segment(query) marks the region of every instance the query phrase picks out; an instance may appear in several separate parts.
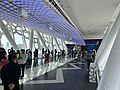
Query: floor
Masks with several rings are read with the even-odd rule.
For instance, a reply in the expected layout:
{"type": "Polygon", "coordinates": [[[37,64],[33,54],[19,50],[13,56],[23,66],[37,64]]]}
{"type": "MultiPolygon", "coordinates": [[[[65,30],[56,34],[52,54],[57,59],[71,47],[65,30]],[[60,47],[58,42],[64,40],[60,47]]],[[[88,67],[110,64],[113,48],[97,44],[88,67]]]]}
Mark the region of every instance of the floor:
{"type": "Polygon", "coordinates": [[[89,83],[88,80],[88,71],[86,69],[86,64],[79,61],[79,62],[74,61],[70,58],[66,58],[65,60],[64,58],[59,61],[55,61],[51,62],[50,63],[45,65],[41,65],[37,67],[31,69],[27,69],[26,72],[26,77],[24,77],[24,79],[20,81],[21,83],[21,90],[96,90],[97,85],[93,83],[89,83]]]}
{"type": "Polygon", "coordinates": [[[45,64],[41,64],[43,63],[43,60],[39,60],[39,66],[33,67],[33,65],[32,64],[32,68],[27,68],[25,71],[25,77],[22,79],[20,79],[20,86],[21,90],[96,90],[97,85],[93,83],[89,83],[88,80],[88,71],[86,69],[86,64],[82,62],[78,61],[73,61],[73,59],[71,58],[67,58],[67,57],[65,58],[60,58],[62,59],[57,61],[53,60],[52,62],[52,59],[49,63],[45,64]]]}

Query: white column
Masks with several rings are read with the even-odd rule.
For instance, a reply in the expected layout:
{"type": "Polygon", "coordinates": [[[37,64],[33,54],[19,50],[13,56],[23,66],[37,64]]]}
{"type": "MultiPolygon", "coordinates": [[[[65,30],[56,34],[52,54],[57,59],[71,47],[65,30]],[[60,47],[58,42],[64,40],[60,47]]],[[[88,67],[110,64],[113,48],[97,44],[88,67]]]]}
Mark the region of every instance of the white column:
{"type": "Polygon", "coordinates": [[[38,31],[36,31],[37,34],[39,39],[40,39],[42,43],[45,48],[45,49],[49,49],[48,48],[45,43],[42,37],[38,31]]]}
{"type": "Polygon", "coordinates": [[[96,61],[100,69],[100,70],[104,70],[105,65],[109,56],[111,50],[114,42],[119,29],[120,21],[120,14],[119,14],[110,32],[110,36],[109,34],[107,41],[106,39],[106,43],[105,46],[100,55],[101,56],[97,58],[97,61],[96,61]]]}
{"type": "Polygon", "coordinates": [[[21,28],[22,36],[23,44],[25,49],[27,49],[27,46],[24,34],[24,32],[22,27],[19,28],[21,28]]]}
{"type": "Polygon", "coordinates": [[[60,51],[61,49],[58,43],[56,38],[54,38],[55,41],[57,46],[59,49],[60,51]]]}
{"type": "Polygon", "coordinates": [[[106,27],[107,32],[105,34],[105,36],[104,36],[102,41],[99,47],[97,52],[96,56],[95,60],[96,58],[95,62],[95,64],[98,58],[99,58],[101,53],[102,53],[102,51],[104,48],[106,44],[106,42],[108,38],[108,37],[110,34],[111,29],[110,28],[113,24],[112,22],[110,25],[106,27]]]}
{"type": "Polygon", "coordinates": [[[105,69],[102,76],[99,84],[97,90],[120,90],[120,69],[119,71],[120,67],[120,29],[119,29],[115,42],[112,49],[109,57],[106,64],[105,69]]]}
{"type": "Polygon", "coordinates": [[[53,41],[53,37],[51,35],[51,49],[54,51],[53,41]]]}
{"type": "Polygon", "coordinates": [[[42,49],[39,38],[37,44],[38,42],[38,49],[42,50],[40,49],[42,49]]]}
{"type": "Polygon", "coordinates": [[[10,29],[13,40],[15,40],[14,35],[14,33],[12,27],[12,23],[9,22],[9,24],[10,28],[9,26],[10,29]]]}
{"type": "Polygon", "coordinates": [[[3,32],[10,43],[14,48],[15,50],[19,50],[18,46],[17,45],[10,34],[7,28],[2,21],[0,21],[0,25],[3,32]]]}
{"type": "Polygon", "coordinates": [[[0,47],[2,47],[1,39],[3,34],[2,33],[0,30],[0,47]]]}
{"type": "Polygon", "coordinates": [[[32,52],[33,44],[33,38],[34,30],[31,29],[30,31],[29,44],[29,48],[32,52]]]}

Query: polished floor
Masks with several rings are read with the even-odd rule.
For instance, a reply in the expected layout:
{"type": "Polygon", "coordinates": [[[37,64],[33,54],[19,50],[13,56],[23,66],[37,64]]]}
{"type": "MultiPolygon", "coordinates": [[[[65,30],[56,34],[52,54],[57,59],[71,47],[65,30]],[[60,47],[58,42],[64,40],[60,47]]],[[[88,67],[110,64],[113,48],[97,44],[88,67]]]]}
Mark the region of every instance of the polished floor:
{"type": "Polygon", "coordinates": [[[41,61],[43,62],[42,60],[38,60],[40,61],[40,65],[35,67],[29,68],[25,70],[25,76],[24,78],[20,80],[20,84],[21,84],[20,86],[21,90],[96,90],[97,85],[92,83],[89,83],[88,80],[88,73],[86,69],[86,64],[79,61],[75,61],[71,58],[62,58],[61,60],[57,61],[54,60],[46,64],[41,65],[41,61]]]}

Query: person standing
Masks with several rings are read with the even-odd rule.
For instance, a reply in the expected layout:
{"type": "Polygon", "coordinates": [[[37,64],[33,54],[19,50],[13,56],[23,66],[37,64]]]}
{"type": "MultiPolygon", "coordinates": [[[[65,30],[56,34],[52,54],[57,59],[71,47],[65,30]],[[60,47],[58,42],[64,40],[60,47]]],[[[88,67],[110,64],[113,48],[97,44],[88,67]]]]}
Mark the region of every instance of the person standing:
{"type": "Polygon", "coordinates": [[[34,49],[36,50],[32,53],[34,53],[34,59],[33,57],[34,61],[34,66],[38,66],[38,49],[34,49]]]}
{"type": "Polygon", "coordinates": [[[92,63],[92,57],[90,52],[89,50],[86,54],[87,65],[87,69],[89,72],[89,68],[91,61],[92,63]]]}
{"type": "Polygon", "coordinates": [[[29,50],[28,57],[29,62],[28,60],[29,63],[28,64],[31,68],[32,60],[32,51],[29,50]]]}
{"type": "Polygon", "coordinates": [[[4,87],[4,90],[20,90],[19,85],[19,80],[21,71],[20,68],[19,64],[15,63],[16,57],[17,56],[11,56],[9,59],[8,57],[9,63],[5,65],[1,68],[1,77],[2,83],[4,87]],[[12,60],[9,60],[10,59],[12,60]]]}
{"type": "Polygon", "coordinates": [[[57,50],[55,48],[55,59],[56,61],[57,50]]]}
{"type": "Polygon", "coordinates": [[[24,49],[21,49],[20,60],[19,64],[20,64],[22,72],[21,79],[24,77],[24,73],[26,62],[28,58],[28,55],[26,54],[24,49]]]}
{"type": "Polygon", "coordinates": [[[0,61],[1,63],[2,59],[6,54],[6,53],[5,49],[0,47],[0,61]]]}

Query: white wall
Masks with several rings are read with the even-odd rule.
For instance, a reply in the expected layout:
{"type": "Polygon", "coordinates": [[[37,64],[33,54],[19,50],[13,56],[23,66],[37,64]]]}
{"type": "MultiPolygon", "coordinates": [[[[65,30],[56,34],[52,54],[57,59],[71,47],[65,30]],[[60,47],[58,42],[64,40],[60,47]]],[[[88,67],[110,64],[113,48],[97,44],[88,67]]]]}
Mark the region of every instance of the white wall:
{"type": "Polygon", "coordinates": [[[98,86],[97,90],[120,90],[120,29],[118,33],[114,44],[109,57],[106,64],[105,69],[101,78],[100,84],[98,86]]]}

